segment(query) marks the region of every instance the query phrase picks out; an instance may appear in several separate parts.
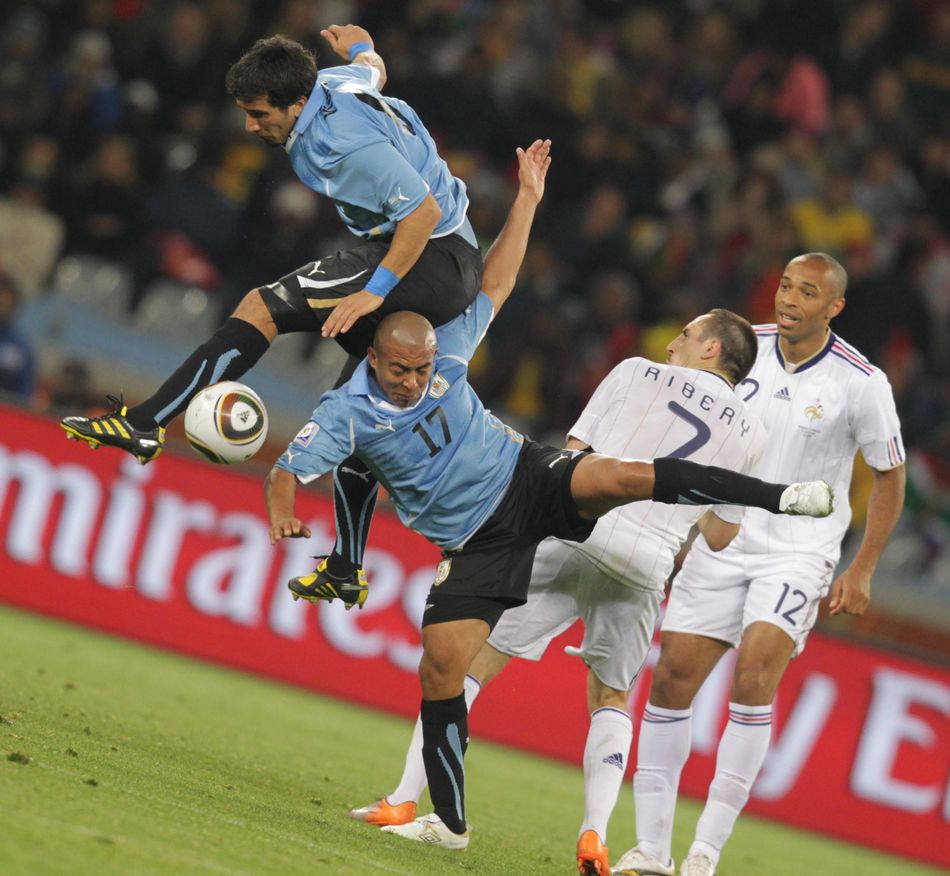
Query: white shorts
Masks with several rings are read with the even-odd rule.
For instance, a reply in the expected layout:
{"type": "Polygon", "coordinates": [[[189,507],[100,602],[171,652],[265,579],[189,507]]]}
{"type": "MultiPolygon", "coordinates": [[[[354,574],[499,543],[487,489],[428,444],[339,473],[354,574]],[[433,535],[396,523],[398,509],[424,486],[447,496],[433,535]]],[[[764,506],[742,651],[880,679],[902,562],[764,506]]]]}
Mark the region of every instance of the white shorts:
{"type": "Polygon", "coordinates": [[[631,687],[647,658],[663,592],[638,590],[619,583],[573,547],[554,539],[548,539],[539,545],[534,561],[526,604],[504,612],[487,641],[490,645],[506,655],[539,661],[550,642],[580,618],[584,624],[584,634],[579,655],[604,685],[624,692],[631,687]]]}
{"type": "Polygon", "coordinates": [[[701,537],[696,539],[673,583],[661,629],[707,636],[737,646],[745,629],[754,622],[763,621],[778,626],[795,642],[794,657],[804,649],[805,641],[817,618],[820,601],[828,594],[833,579],[834,565],[824,558],[811,554],[748,554],[732,548],[716,553],[711,551],[701,537]]]}

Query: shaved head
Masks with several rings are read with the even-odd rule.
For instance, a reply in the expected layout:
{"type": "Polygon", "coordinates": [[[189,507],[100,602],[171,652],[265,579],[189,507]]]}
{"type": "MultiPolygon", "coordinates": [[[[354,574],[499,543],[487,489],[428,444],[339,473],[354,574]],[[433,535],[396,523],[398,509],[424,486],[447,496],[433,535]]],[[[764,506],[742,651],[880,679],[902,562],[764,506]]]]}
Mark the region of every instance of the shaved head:
{"type": "Polygon", "coordinates": [[[398,407],[410,407],[418,401],[427,388],[432,372],[437,352],[437,340],[434,328],[425,318],[413,312],[401,311],[387,316],[381,321],[376,330],[372,346],[368,350],[369,363],[378,384],[388,399],[398,407]]]}
{"type": "Polygon", "coordinates": [[[844,298],[848,280],[846,270],[836,259],[826,253],[814,252],[804,254],[792,259],[789,265],[799,262],[817,263],[824,267],[827,281],[826,286],[832,298],[844,298]]]}
{"type": "Polygon", "coordinates": [[[373,345],[378,351],[382,348],[388,349],[395,345],[407,348],[436,349],[436,337],[434,328],[425,318],[416,313],[409,311],[401,311],[386,316],[379,324],[374,335],[373,345]]]}

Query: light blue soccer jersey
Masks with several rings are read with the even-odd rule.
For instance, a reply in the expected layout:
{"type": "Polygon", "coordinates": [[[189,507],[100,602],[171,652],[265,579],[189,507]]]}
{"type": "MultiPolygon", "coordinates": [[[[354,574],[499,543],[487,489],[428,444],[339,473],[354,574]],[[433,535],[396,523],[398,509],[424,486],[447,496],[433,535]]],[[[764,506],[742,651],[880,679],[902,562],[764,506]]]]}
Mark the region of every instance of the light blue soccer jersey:
{"type": "Polygon", "coordinates": [[[380,76],[376,69],[359,63],[322,70],[286,145],[295,173],[308,187],[333,199],[343,221],[354,234],[369,240],[394,233],[397,222],[416,209],[430,192],[443,212],[432,236],[441,237],[458,231],[475,246],[475,237],[466,218],[468,199],[465,184],[451,175],[433,140],[414,110],[403,101],[382,95],[377,88],[380,76]]]}
{"type": "Polygon", "coordinates": [[[451,549],[461,546],[495,510],[510,483],[525,438],[487,411],[467,381],[468,361],[487,329],[493,313],[490,299],[481,292],[464,313],[437,329],[438,352],[429,386],[418,403],[410,408],[398,408],[385,398],[364,359],[348,383],[323,395],[311,418],[276,463],[305,483],[328,471],[353,453],[364,460],[389,493],[402,522],[442,548],[451,549]]]}

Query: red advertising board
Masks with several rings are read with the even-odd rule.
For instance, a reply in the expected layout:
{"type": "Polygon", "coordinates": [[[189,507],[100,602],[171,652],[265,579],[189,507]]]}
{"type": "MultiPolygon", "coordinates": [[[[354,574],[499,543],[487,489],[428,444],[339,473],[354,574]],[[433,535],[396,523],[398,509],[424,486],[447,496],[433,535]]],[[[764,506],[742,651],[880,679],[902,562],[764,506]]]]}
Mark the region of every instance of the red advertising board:
{"type": "MultiPolygon", "coordinates": [[[[383,510],[376,515],[366,562],[372,590],[365,610],[347,612],[338,604],[315,607],[291,599],[284,582],[313,566],[309,556],[326,551],[333,540],[332,504],[322,495],[301,490],[298,511],[313,529],[313,538],[269,545],[260,478],[168,452],[144,469],[126,455],[67,442],[55,422],[0,405],[0,601],[409,716],[418,710],[419,619],[439,553],[383,510]]],[[[771,750],[748,807],[749,811],[896,853],[950,867],[950,671],[813,634],[803,655],[793,662],[779,691],[771,750]]],[[[580,639],[576,628],[565,633],[540,664],[517,661],[481,695],[472,712],[471,734],[577,763],[581,760],[587,728],[584,667],[561,648],[580,639]],[[537,715],[558,732],[534,733],[537,715]]],[[[693,755],[682,777],[682,791],[702,798],[712,774],[718,738],[726,719],[730,666],[727,659],[710,679],[694,705],[693,755]]],[[[647,670],[630,696],[635,715],[639,714],[650,682],[647,670]]]]}

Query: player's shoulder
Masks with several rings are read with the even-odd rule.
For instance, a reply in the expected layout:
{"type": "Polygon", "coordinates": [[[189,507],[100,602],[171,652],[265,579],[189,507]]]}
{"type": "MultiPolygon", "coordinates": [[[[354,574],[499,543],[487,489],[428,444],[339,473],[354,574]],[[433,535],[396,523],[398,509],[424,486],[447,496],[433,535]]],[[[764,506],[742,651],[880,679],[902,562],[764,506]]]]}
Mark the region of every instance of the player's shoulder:
{"type": "Polygon", "coordinates": [[[849,372],[854,371],[866,377],[880,379],[884,377],[883,372],[875,366],[855,347],[836,334],[832,333],[831,343],[828,350],[829,356],[838,366],[849,372]]]}
{"type": "Polygon", "coordinates": [[[356,93],[368,90],[375,90],[379,81],[379,74],[376,69],[364,64],[349,64],[321,69],[318,73],[318,82],[325,87],[340,93],[356,93]]]}

